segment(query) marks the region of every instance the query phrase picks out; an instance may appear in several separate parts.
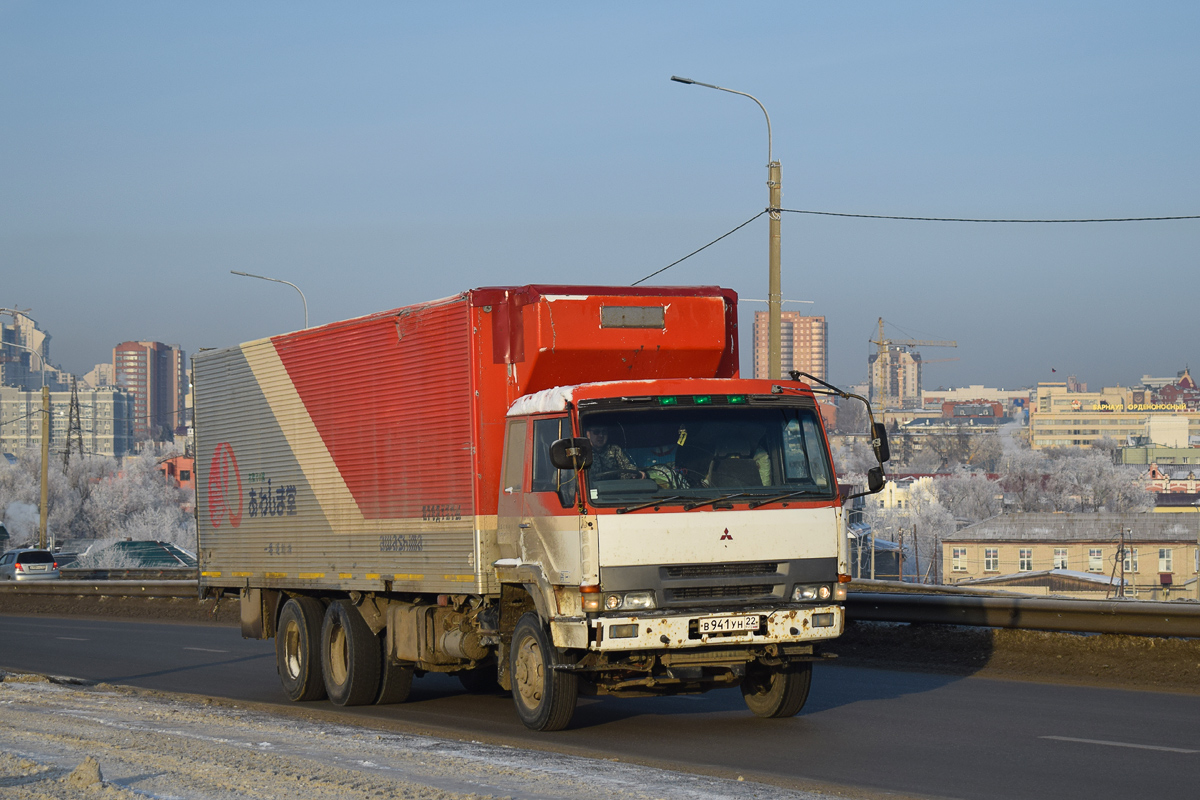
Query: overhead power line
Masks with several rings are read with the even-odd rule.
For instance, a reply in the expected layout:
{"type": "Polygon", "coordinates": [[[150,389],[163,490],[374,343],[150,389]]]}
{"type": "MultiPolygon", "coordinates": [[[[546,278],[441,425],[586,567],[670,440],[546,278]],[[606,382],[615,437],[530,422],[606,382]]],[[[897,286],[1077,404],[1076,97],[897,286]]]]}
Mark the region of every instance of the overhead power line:
{"type": "Polygon", "coordinates": [[[779,208],[779,209],[768,208],[705,245],[630,285],[635,286],[673,267],[722,240],[764,214],[775,212],[862,219],[972,223],[1037,224],[1113,223],[1191,220],[1200,219],[1200,215],[1185,215],[1142,217],[1055,219],[986,218],[961,218],[865,214],[779,208]]]}
{"type": "Polygon", "coordinates": [[[689,258],[718,242],[767,213],[767,209],[760,212],[736,227],[694,251],[672,263],[632,283],[631,286],[635,286],[659,274],[689,258]]]}
{"type": "Polygon", "coordinates": [[[1137,222],[1200,219],[1200,215],[1110,218],[1049,219],[965,218],[953,218],[865,214],[789,209],[780,208],[780,212],[814,215],[852,218],[915,221],[959,222],[974,223],[1019,223],[1030,224],[1095,223],[1137,222]]]}

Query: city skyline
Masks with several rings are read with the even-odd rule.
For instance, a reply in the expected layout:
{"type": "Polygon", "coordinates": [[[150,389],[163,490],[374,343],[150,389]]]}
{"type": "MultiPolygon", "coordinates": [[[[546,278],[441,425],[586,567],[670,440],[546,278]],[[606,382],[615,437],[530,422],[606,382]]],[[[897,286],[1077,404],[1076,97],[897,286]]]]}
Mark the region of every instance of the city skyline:
{"type": "MultiPolygon", "coordinates": [[[[191,7],[14,5],[0,11],[0,66],[5,72],[0,140],[8,153],[0,196],[0,249],[6,306],[25,308],[55,335],[53,359],[81,375],[123,340],[163,340],[193,352],[296,330],[304,311],[292,289],[228,274],[235,269],[292,281],[306,293],[314,326],[493,284],[632,284],[762,212],[766,202],[766,128],[750,100],[668,80],[676,74],[752,93],[769,109],[786,209],[911,216],[1056,219],[1194,214],[1200,159],[1191,145],[1200,54],[1193,45],[1200,10],[1190,5],[1014,4],[998,8],[932,3],[843,6],[768,3],[771,27],[737,7],[613,4],[603,7],[319,8],[284,16],[274,5],[191,7]]],[[[925,387],[989,383],[1011,388],[1073,374],[1095,385],[1129,384],[1141,373],[1168,376],[1189,363],[1195,323],[1174,323],[1168,291],[1190,283],[1200,221],[1059,225],[988,225],[788,215],[782,221],[783,298],[829,321],[828,378],[841,385],[865,380],[874,322],[880,315],[913,338],[957,339],[959,361],[927,366],[925,387]]],[[[658,285],[723,285],[739,292],[744,374],[750,374],[751,322],[766,295],[766,220],[762,218],[649,281],[658,285]]]]}
{"type": "MultiPolygon", "coordinates": [[[[936,386],[928,385],[929,381],[923,377],[920,391],[935,392],[967,388],[973,385],[999,389],[1027,389],[1034,392],[1039,384],[1063,382],[1071,392],[1086,392],[1088,383],[1087,377],[1051,369],[1051,374],[1026,383],[1005,386],[985,376],[982,380],[956,386],[942,382],[936,386]]],[[[109,385],[116,379],[103,378],[97,381],[89,381],[87,375],[100,372],[106,367],[111,371],[116,362],[116,349],[124,345],[138,343],[158,343],[155,339],[143,340],[123,340],[108,348],[109,358],[77,370],[70,369],[53,356],[46,359],[47,370],[52,373],[60,371],[77,378],[91,388],[101,388],[109,385]]],[[[757,312],[748,326],[742,319],[741,326],[752,330],[749,347],[744,341],[740,345],[741,373],[743,377],[761,377],[756,374],[756,366],[764,346],[754,334],[759,332],[760,323],[765,332],[765,322],[760,315],[766,312],[757,312]]],[[[1136,367],[1126,371],[1131,375],[1126,380],[1104,385],[1115,387],[1134,387],[1144,384],[1155,388],[1164,381],[1181,377],[1189,370],[1190,364],[1184,363],[1177,369],[1169,369],[1157,374],[1141,369],[1141,376],[1133,377],[1132,373],[1140,370],[1136,367]],[[1154,379],[1147,384],[1146,378],[1154,379]]],[[[801,315],[797,312],[785,313],[785,319],[812,321],[820,320],[819,327],[822,333],[827,330],[828,324],[824,318],[801,315]]],[[[841,380],[842,388],[869,384],[868,368],[864,367],[863,374],[856,380],[841,380]]],[[[54,339],[53,332],[40,326],[37,332],[49,340],[54,339]]],[[[38,323],[37,317],[26,309],[21,315],[34,323],[38,323]]],[[[786,340],[788,332],[785,326],[783,347],[787,361],[789,344],[786,340]]],[[[867,353],[863,360],[864,365],[874,363],[874,353],[867,353]]],[[[185,348],[173,343],[170,348],[177,348],[186,352],[185,348]]],[[[816,370],[817,377],[822,377],[823,370],[816,370]]],[[[191,371],[185,360],[184,371],[191,371]]],[[[37,367],[29,375],[37,375],[37,367]]]]}

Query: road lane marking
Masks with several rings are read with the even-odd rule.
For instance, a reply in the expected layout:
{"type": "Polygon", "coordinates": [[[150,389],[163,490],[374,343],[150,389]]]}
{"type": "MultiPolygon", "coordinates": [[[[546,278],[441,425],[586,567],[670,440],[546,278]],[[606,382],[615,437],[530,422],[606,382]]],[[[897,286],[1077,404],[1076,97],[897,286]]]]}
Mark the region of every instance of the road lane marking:
{"type": "Polygon", "coordinates": [[[1186,754],[1200,754],[1200,750],[1141,744],[1059,736],[1048,735],[1039,737],[1043,739],[1090,744],[1138,749],[1186,754]]]}
{"type": "Polygon", "coordinates": [[[229,651],[225,650],[194,647],[185,647],[182,649],[186,650],[203,652],[216,653],[228,653],[229,651]]]}
{"type": "Polygon", "coordinates": [[[90,641],[86,638],[68,637],[58,636],[60,637],[55,637],[60,640],[73,641],[90,641]]]}

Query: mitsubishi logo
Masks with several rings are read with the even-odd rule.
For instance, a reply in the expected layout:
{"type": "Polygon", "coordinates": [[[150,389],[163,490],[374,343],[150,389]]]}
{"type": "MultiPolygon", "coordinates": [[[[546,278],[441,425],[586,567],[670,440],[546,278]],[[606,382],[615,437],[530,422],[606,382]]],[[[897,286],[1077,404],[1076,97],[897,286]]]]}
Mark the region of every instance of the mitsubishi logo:
{"type": "Polygon", "coordinates": [[[726,528],[720,538],[720,540],[732,540],[733,538],[730,533],[728,528],[726,528]]]}

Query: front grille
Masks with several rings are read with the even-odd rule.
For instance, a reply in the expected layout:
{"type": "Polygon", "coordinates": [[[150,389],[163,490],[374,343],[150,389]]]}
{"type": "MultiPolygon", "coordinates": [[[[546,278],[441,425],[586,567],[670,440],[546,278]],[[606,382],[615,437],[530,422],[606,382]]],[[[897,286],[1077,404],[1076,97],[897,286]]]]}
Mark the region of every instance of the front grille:
{"type": "Polygon", "coordinates": [[[753,585],[712,586],[667,588],[667,593],[670,599],[675,601],[768,597],[773,596],[777,585],[773,584],[751,584],[753,585]]]}
{"type": "Polygon", "coordinates": [[[677,565],[662,567],[663,577],[672,579],[768,575],[776,574],[778,570],[778,562],[753,562],[751,563],[677,565]]]}

